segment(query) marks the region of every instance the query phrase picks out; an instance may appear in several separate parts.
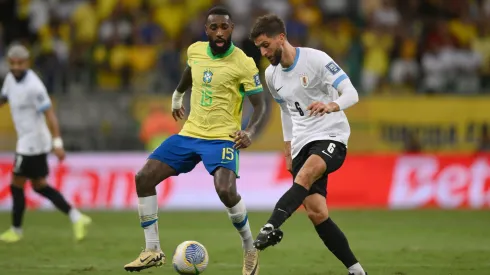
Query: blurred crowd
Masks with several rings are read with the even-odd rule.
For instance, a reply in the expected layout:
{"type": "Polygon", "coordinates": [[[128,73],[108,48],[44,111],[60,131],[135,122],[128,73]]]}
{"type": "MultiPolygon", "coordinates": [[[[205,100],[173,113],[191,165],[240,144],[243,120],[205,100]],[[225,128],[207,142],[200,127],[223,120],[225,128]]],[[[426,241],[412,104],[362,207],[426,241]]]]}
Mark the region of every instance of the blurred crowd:
{"type": "Polygon", "coordinates": [[[4,77],[8,69],[4,54],[10,42],[20,42],[28,45],[32,52],[33,66],[41,75],[49,90],[54,93],[68,93],[75,84],[90,92],[101,90],[140,93],[171,93],[177,84],[186,59],[186,47],[195,41],[207,39],[204,32],[205,12],[212,5],[223,4],[229,7],[236,25],[233,37],[234,42],[256,61],[262,71],[267,64],[248,37],[249,28],[257,16],[270,12],[280,15],[287,22],[288,36],[293,45],[315,47],[326,51],[348,72],[353,82],[363,94],[449,93],[468,94],[481,93],[490,90],[490,0],[222,0],[0,0],[0,78],[4,77]]]}

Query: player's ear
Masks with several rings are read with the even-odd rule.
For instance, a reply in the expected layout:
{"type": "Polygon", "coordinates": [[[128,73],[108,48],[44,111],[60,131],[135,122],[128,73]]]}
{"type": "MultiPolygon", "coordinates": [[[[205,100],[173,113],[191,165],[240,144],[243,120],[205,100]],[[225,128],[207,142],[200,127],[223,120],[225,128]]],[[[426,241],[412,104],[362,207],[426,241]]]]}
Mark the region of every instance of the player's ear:
{"type": "Polygon", "coordinates": [[[283,45],[286,39],[285,34],[284,33],[280,33],[279,36],[281,42],[283,45]]]}
{"type": "Polygon", "coordinates": [[[204,28],[206,35],[208,35],[208,28],[206,24],[205,23],[204,28]]]}

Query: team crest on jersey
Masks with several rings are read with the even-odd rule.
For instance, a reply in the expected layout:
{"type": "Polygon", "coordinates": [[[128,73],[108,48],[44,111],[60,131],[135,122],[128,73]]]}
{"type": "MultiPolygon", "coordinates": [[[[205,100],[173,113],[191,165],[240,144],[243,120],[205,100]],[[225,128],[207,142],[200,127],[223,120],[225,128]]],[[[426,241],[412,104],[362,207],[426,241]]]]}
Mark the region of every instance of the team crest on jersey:
{"type": "Polygon", "coordinates": [[[211,70],[207,69],[206,69],[203,74],[203,82],[207,84],[208,84],[212,81],[213,73],[211,70]]]}
{"type": "Polygon", "coordinates": [[[309,79],[307,75],[306,74],[302,74],[300,77],[300,81],[301,85],[305,88],[307,88],[309,84],[309,79]]]}

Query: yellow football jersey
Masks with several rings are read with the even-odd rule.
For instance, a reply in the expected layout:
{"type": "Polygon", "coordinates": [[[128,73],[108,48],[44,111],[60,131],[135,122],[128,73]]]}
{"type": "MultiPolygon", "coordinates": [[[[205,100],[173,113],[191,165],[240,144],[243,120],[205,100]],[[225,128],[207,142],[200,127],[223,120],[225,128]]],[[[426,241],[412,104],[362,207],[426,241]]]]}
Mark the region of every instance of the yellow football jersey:
{"type": "Polygon", "coordinates": [[[192,76],[192,83],[191,106],[190,114],[181,131],[180,135],[204,139],[234,140],[228,136],[241,129],[243,97],[262,92],[263,88],[259,77],[259,73],[254,61],[241,50],[232,44],[226,53],[218,55],[213,55],[208,42],[196,42],[188,47],[188,64],[191,68],[192,76]]]}

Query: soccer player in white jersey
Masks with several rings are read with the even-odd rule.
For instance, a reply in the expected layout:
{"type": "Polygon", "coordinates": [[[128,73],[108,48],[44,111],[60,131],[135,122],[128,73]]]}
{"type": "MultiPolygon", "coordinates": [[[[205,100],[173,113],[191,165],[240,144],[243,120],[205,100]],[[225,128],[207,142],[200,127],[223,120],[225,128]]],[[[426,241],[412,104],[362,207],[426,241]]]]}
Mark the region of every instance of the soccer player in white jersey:
{"type": "Polygon", "coordinates": [[[358,102],[358,94],[345,72],[324,52],[310,48],[294,47],[287,41],[284,23],[277,15],[267,15],[257,19],[249,36],[271,64],[265,71],[266,83],[273,97],[280,105],[287,167],[294,177],[294,184],[278,201],[268,222],[261,230],[254,243],[256,248],[262,250],[281,241],[283,234],[279,227],[303,204],[319,236],[327,247],[348,269],[349,274],[358,275],[366,274],[351,250],[344,234],[329,216],[326,200],[328,175],[341,167],[346,156],[350,128],[344,110],[358,102]]]}
{"type": "Polygon", "coordinates": [[[55,112],[51,106],[51,102],[44,85],[36,73],[29,69],[29,52],[23,45],[14,45],[8,50],[7,55],[11,71],[7,74],[1,89],[0,106],[9,103],[12,117],[18,137],[13,172],[13,177],[10,189],[13,201],[12,214],[12,227],[0,235],[0,240],[6,242],[16,242],[22,239],[22,223],[25,207],[24,184],[30,179],[34,191],[48,199],[61,211],[69,216],[73,224],[74,236],[76,240],[82,240],[86,235],[86,226],[92,221],[89,217],[80,213],[77,209],[71,206],[57,190],[48,185],[46,178],[49,172],[47,158],[48,154],[52,149],[60,162],[64,159],[65,153],[55,112]],[[46,123],[46,118],[54,134],[53,139],[46,123]]]}

